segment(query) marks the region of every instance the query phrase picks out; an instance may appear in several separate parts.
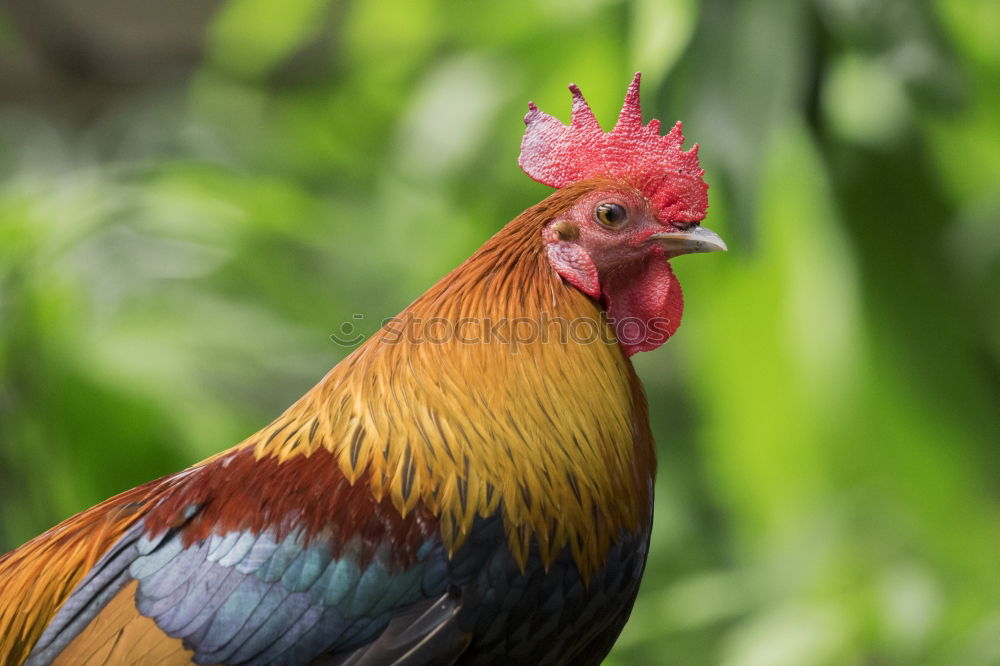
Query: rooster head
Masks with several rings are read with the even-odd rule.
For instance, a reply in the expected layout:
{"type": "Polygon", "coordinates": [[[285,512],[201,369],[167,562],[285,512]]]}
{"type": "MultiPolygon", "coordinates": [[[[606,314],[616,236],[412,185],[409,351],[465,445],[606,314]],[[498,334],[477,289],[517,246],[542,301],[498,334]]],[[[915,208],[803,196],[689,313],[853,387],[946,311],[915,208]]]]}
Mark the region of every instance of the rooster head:
{"type": "Polygon", "coordinates": [[[639,94],[640,74],[636,74],[629,87],[617,123],[610,132],[603,132],[577,85],[569,85],[573,98],[571,123],[567,126],[530,103],[519,162],[528,176],[546,185],[580,192],[572,205],[547,222],[541,235],[551,267],[567,282],[602,304],[627,355],[657,348],[677,330],[683,308],[681,288],[667,260],[682,254],[727,250],[720,236],[699,224],[707,212],[707,187],[698,160],[697,145],[685,152],[681,147],[684,140],[680,121],[662,137],[658,119],[643,125],[639,94]]]}

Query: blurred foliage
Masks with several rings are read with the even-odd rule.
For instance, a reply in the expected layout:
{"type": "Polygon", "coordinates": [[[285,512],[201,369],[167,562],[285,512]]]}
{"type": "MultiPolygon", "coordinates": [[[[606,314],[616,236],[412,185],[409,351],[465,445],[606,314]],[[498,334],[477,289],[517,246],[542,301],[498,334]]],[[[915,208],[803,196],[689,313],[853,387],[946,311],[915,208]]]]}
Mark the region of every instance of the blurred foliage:
{"type": "MultiPolygon", "coordinates": [[[[685,325],[668,347],[635,358],[649,395],[661,458],[653,549],[636,611],[608,663],[755,666],[1000,663],[1000,97],[1000,5],[993,0],[882,1],[566,0],[496,3],[231,0],[181,33],[203,45],[191,65],[151,37],[161,61],[114,56],[115,41],[77,22],[76,49],[99,43],[102,56],[37,84],[46,44],[21,3],[0,14],[0,70],[31,74],[22,90],[5,87],[0,116],[0,549],[14,547],[62,518],[112,494],[231,446],[271,419],[348,352],[328,339],[346,323],[370,333],[512,217],[548,193],[517,170],[516,159],[527,100],[567,118],[569,81],[580,84],[603,122],[611,122],[632,71],[643,70],[646,117],[684,118],[686,135],[699,142],[713,205],[706,223],[731,242],[728,255],[677,259],[688,302],[685,325]],[[125,84],[123,66],[146,67],[125,84]]],[[[152,31],[172,15],[149,12],[145,26],[152,31]]]]}

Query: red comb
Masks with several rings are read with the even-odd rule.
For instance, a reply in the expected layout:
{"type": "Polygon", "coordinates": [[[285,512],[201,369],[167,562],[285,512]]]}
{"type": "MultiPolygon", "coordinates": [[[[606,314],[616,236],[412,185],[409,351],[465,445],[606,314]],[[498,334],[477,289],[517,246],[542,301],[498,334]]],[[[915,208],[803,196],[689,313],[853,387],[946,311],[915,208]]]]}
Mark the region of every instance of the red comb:
{"type": "Polygon", "coordinates": [[[530,177],[539,182],[557,188],[595,176],[607,176],[625,181],[637,187],[653,203],[662,222],[698,222],[704,218],[707,207],[707,188],[697,157],[698,145],[686,152],[680,149],[684,140],[680,121],[664,137],[659,134],[660,122],[655,119],[643,126],[639,90],[641,73],[636,73],[627,91],[623,106],[614,129],[604,133],[578,87],[574,84],[568,86],[573,96],[571,124],[567,126],[530,103],[525,119],[526,130],[522,140],[519,164],[530,177]]]}

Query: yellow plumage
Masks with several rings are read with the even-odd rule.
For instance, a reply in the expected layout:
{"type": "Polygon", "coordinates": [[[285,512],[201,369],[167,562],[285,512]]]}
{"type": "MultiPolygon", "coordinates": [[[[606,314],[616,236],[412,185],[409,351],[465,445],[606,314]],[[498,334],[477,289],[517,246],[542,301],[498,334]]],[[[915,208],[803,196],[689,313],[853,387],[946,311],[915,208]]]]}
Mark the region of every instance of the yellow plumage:
{"type": "Polygon", "coordinates": [[[283,458],[324,448],[333,454],[350,480],[367,477],[376,496],[387,494],[404,515],[420,502],[439,517],[444,542],[452,551],[461,545],[476,516],[489,516],[502,504],[509,545],[523,567],[532,536],[537,538],[544,562],[549,562],[567,544],[585,578],[599,565],[613,539],[624,529],[636,530],[647,518],[654,453],[640,384],[597,305],[554,273],[544,255],[539,236],[542,224],[596,185],[589,181],[560,190],[516,219],[344,361],[277,420],[243,444],[255,447],[256,455],[283,458]],[[465,321],[464,336],[487,332],[493,326],[493,343],[468,344],[443,331],[465,321]],[[533,322],[548,326],[548,338],[525,339],[533,322]],[[526,341],[513,344],[518,332],[526,341]]]}

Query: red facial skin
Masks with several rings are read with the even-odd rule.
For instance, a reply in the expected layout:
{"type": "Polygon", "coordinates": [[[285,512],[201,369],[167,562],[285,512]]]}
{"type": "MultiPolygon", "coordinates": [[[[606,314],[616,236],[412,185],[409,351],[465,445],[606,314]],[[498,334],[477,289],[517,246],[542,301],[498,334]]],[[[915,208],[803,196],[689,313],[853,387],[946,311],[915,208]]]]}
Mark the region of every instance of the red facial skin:
{"type": "Polygon", "coordinates": [[[651,235],[684,229],[688,224],[673,225],[661,223],[649,201],[638,191],[623,185],[602,187],[581,197],[573,207],[545,227],[543,237],[550,263],[565,280],[602,304],[614,325],[616,334],[626,355],[652,350],[664,343],[679,326],[683,308],[681,287],[668,262],[672,256],[651,235]],[[595,212],[604,203],[619,204],[627,213],[622,221],[612,226],[601,224],[595,212]]]}

